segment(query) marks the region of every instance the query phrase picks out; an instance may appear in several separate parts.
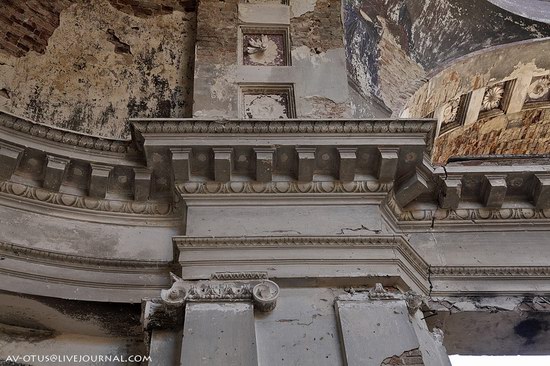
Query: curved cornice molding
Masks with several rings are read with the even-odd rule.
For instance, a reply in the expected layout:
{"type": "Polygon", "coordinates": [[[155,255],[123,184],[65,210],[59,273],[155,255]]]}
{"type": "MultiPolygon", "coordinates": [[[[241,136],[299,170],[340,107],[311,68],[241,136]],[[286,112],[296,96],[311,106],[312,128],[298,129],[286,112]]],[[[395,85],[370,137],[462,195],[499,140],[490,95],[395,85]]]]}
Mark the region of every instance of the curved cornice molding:
{"type": "Polygon", "coordinates": [[[419,224],[423,226],[431,226],[435,223],[440,224],[474,224],[478,222],[509,225],[510,223],[527,221],[550,225],[550,209],[536,209],[533,207],[512,207],[508,208],[492,209],[484,207],[472,208],[444,209],[437,207],[435,204],[430,207],[421,208],[409,207],[405,209],[401,208],[397,202],[394,193],[390,191],[381,207],[400,225],[415,224],[419,224]]]}
{"type": "Polygon", "coordinates": [[[46,263],[63,267],[75,267],[80,269],[84,268],[103,271],[110,271],[120,269],[125,269],[129,270],[134,269],[141,271],[154,270],[167,270],[171,268],[171,262],[165,261],[132,260],[128,259],[99,258],[46,250],[27,247],[11,243],[0,241],[0,256],[4,259],[7,257],[18,258],[37,263],[46,263]]]}
{"type": "Polygon", "coordinates": [[[149,201],[141,202],[129,200],[122,200],[100,199],[73,195],[57,192],[53,192],[45,189],[7,181],[0,181],[0,196],[12,200],[17,199],[17,208],[26,208],[30,211],[48,215],[69,217],[76,220],[111,223],[122,221],[122,223],[129,225],[151,224],[173,226],[181,221],[182,213],[175,202],[161,202],[149,201]]]}
{"type": "Polygon", "coordinates": [[[550,3],[546,0],[524,0],[520,1],[508,0],[487,0],[505,10],[517,15],[530,19],[546,23],[550,23],[550,3]]]}
{"type": "Polygon", "coordinates": [[[44,296],[54,296],[59,298],[92,301],[139,303],[142,298],[157,295],[158,291],[168,286],[170,282],[169,273],[172,269],[172,262],[166,261],[156,261],[89,257],[76,254],[58,252],[28,247],[6,242],[0,242],[0,283],[2,283],[2,290],[44,296]]]}
{"type": "Polygon", "coordinates": [[[15,116],[0,110],[0,126],[15,131],[20,132],[39,139],[89,150],[95,150],[99,152],[107,152],[125,154],[136,154],[132,140],[123,140],[100,137],[75,132],[34,122],[15,116]]]}

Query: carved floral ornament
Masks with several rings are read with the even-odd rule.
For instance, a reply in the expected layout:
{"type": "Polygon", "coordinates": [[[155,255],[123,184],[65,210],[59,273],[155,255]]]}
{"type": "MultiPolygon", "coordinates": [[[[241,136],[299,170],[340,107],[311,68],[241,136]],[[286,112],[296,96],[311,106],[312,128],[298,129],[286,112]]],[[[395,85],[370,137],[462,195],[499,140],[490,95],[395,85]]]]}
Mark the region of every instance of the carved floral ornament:
{"type": "Polygon", "coordinates": [[[244,28],[242,33],[243,37],[243,64],[257,66],[284,66],[288,65],[287,44],[287,31],[280,29],[273,29],[269,30],[261,29],[248,29],[244,28]]]}
{"type": "Polygon", "coordinates": [[[395,301],[405,301],[410,314],[413,315],[425,305],[426,297],[411,290],[403,293],[394,288],[390,291],[384,287],[382,283],[376,283],[375,286],[369,289],[352,289],[348,290],[349,295],[339,296],[339,300],[357,300],[362,301],[367,299],[371,301],[382,301],[386,300],[395,301]]]}
{"type": "Polygon", "coordinates": [[[488,111],[499,108],[504,95],[504,84],[498,84],[487,88],[483,97],[481,111],[488,111]]]}
{"type": "Polygon", "coordinates": [[[269,45],[269,40],[267,35],[263,34],[257,38],[256,39],[252,38],[248,41],[248,45],[245,49],[245,53],[250,54],[258,53],[262,53],[266,51],[268,49],[269,45]]]}
{"type": "Polygon", "coordinates": [[[448,103],[448,104],[443,110],[442,116],[442,120],[443,124],[445,124],[453,122],[457,119],[458,112],[460,104],[460,98],[456,98],[452,100],[448,103]]]}

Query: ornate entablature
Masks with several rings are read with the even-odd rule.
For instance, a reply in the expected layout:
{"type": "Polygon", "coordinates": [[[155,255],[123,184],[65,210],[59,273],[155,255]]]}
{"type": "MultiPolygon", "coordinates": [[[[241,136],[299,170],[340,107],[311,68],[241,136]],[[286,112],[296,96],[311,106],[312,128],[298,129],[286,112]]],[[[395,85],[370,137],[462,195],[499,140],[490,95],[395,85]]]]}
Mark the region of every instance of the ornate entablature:
{"type": "MultiPolygon", "coordinates": [[[[543,221],[548,219],[548,167],[545,160],[481,162],[477,163],[452,163],[443,168],[433,167],[424,157],[430,155],[434,134],[434,122],[427,120],[418,120],[234,121],[182,120],[134,120],[134,142],[112,141],[115,145],[125,146],[126,152],[95,150],[84,145],[71,154],[67,150],[67,142],[58,139],[54,129],[33,139],[18,132],[24,129],[31,131],[47,128],[3,114],[5,133],[0,150],[3,164],[0,190],[6,198],[17,197],[35,205],[45,204],[59,207],[143,217],[149,216],[170,218],[178,215],[172,192],[176,191],[184,198],[244,196],[333,195],[370,194],[381,199],[386,197],[388,210],[399,222],[491,220],[526,220],[543,221]]],[[[76,142],[90,139],[92,146],[105,146],[102,139],[72,133],[76,142]]]]}
{"type": "MultiPolygon", "coordinates": [[[[175,238],[179,253],[193,251],[202,244],[208,246],[199,250],[216,252],[209,265],[195,266],[192,257],[181,259],[183,278],[203,281],[221,268],[230,272],[236,264],[248,270],[266,272],[270,267],[260,261],[255,264],[240,259],[224,262],[228,248],[263,248],[267,250],[301,248],[316,253],[320,247],[328,250],[325,262],[335,266],[350,265],[351,277],[365,278],[365,271],[374,277],[381,275],[404,279],[403,290],[412,288],[420,293],[430,293],[430,281],[454,281],[464,276],[475,282],[480,280],[475,268],[454,271],[453,267],[429,267],[403,237],[393,234],[430,230],[468,230],[483,222],[484,227],[515,224],[509,230],[521,230],[520,223],[528,223],[535,227],[546,228],[550,219],[550,169],[546,159],[474,161],[450,163],[444,168],[431,165],[429,161],[436,125],[434,120],[242,120],[238,121],[133,119],[133,132],[132,153],[92,150],[70,144],[70,151],[65,143],[42,137],[30,137],[4,125],[0,151],[3,164],[0,196],[6,205],[16,201],[37,212],[88,220],[167,226],[180,224],[186,214],[177,207],[199,202],[220,205],[267,198],[274,203],[318,202],[346,204],[358,200],[380,208],[392,236],[387,238],[379,229],[373,238],[267,238],[210,240],[175,238]],[[364,264],[358,272],[356,262],[347,264],[331,254],[333,248],[365,249],[364,264]],[[395,260],[395,250],[403,256],[399,265],[368,262],[377,250],[383,258],[395,260]]],[[[547,274],[534,267],[527,270],[505,267],[484,271],[497,277],[510,272],[529,279],[530,273],[547,274]]],[[[105,288],[127,286],[127,296],[134,298],[139,291],[122,276],[120,282],[103,279],[105,288]]],[[[154,284],[144,291],[148,293],[160,286],[171,267],[165,264],[158,266],[154,284]]],[[[61,284],[75,274],[63,269],[54,280],[61,284]]],[[[101,266],[92,263],[80,270],[78,277],[101,266]]],[[[287,276],[308,277],[293,267],[287,276]]],[[[13,254],[18,249],[8,245],[2,251],[13,254]]],[[[139,262],[134,266],[148,268],[149,262],[139,262]]],[[[27,278],[21,271],[12,271],[15,276],[27,278]]],[[[10,261],[20,262],[21,258],[12,254],[10,261]]],[[[118,267],[125,273],[130,271],[125,264],[118,267]]],[[[300,263],[314,260],[306,255],[300,263]]],[[[289,260],[282,254],[280,264],[289,260]]],[[[330,270],[318,268],[329,276],[330,270]]]]}

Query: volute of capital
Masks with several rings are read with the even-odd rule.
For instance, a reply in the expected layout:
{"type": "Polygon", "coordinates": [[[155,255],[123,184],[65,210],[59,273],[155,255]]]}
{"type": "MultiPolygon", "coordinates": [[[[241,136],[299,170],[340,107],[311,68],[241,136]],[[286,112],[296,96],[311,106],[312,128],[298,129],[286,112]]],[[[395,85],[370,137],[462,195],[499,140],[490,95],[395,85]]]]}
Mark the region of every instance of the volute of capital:
{"type": "Polygon", "coordinates": [[[171,272],[172,285],[169,289],[161,290],[160,298],[150,299],[145,302],[142,320],[145,329],[160,328],[169,328],[182,322],[186,302],[224,302],[251,301],[256,309],[262,312],[270,312],[275,308],[280,291],[279,286],[264,275],[260,276],[252,276],[248,273],[243,273],[239,276],[232,273],[230,277],[218,274],[213,278],[231,278],[231,280],[186,281],[171,272]]]}

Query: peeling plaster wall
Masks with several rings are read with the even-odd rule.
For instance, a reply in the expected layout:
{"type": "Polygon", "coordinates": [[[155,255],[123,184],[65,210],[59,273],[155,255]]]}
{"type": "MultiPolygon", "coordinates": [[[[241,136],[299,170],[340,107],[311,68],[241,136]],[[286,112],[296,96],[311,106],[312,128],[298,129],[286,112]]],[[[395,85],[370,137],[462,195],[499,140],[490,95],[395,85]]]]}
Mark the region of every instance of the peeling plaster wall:
{"type": "Polygon", "coordinates": [[[296,118],[343,118],[360,115],[363,110],[360,105],[363,101],[359,98],[353,99],[347,81],[346,64],[340,3],[332,0],[293,0],[289,6],[281,5],[276,2],[258,4],[254,3],[247,4],[234,0],[221,2],[217,1],[202,1],[198,8],[197,37],[193,116],[198,117],[237,118],[244,116],[239,98],[239,85],[260,85],[260,88],[267,88],[275,84],[293,85],[296,118]],[[291,66],[258,66],[242,65],[240,60],[243,50],[239,42],[239,26],[248,27],[288,27],[290,35],[290,52],[291,66]],[[273,7],[268,9],[261,6],[273,7]]]}
{"type": "MultiPolygon", "coordinates": [[[[21,52],[21,48],[14,50],[4,43],[0,49],[0,109],[43,123],[91,134],[112,137],[129,137],[127,117],[185,117],[190,115],[192,88],[192,70],[194,54],[195,14],[186,10],[183,2],[167,1],[114,2],[114,6],[106,0],[76,1],[66,8],[67,2],[54,2],[43,6],[58,9],[58,25],[55,12],[50,14],[51,24],[38,28],[43,17],[33,16],[31,12],[45,12],[35,3],[20,6],[24,18],[9,29],[20,29],[22,24],[43,39],[27,52],[21,52]]],[[[11,8],[7,7],[1,11],[7,16],[11,8]]],[[[24,42],[24,35],[18,43],[24,42]]]]}
{"type": "Polygon", "coordinates": [[[430,329],[437,327],[444,332],[444,344],[450,354],[477,355],[542,355],[547,354],[550,338],[550,306],[547,298],[543,296],[522,296],[492,297],[475,296],[467,297],[432,298],[429,303],[433,315],[426,317],[426,321],[430,329]]]}
{"type": "Polygon", "coordinates": [[[422,117],[432,112],[440,106],[454,98],[468,92],[502,80],[525,77],[529,77],[533,74],[544,74],[550,70],[550,59],[545,57],[550,51],[550,39],[528,41],[512,45],[494,48],[471,55],[458,61],[431,77],[429,81],[417,90],[406,105],[404,114],[412,118],[417,117],[422,117]]]}
{"type": "Polygon", "coordinates": [[[482,119],[473,124],[445,134],[438,138],[433,153],[436,163],[444,164],[451,156],[500,155],[537,154],[548,154],[550,143],[550,109],[529,110],[514,114],[482,119]]]}
{"type": "Polygon", "coordinates": [[[237,60],[237,0],[222,1],[202,1],[197,11],[197,32],[195,62],[195,76],[193,116],[199,117],[222,116],[236,116],[238,90],[235,81],[235,72],[237,60]]]}
{"type": "Polygon", "coordinates": [[[448,102],[460,96],[503,80],[516,80],[516,88],[512,95],[517,110],[506,114],[469,121],[463,126],[442,135],[436,139],[431,161],[442,165],[452,156],[508,154],[548,154],[550,117],[547,109],[548,105],[529,110],[525,107],[521,110],[525,98],[526,88],[534,75],[544,75],[550,73],[550,58],[540,56],[550,54],[550,40],[525,41],[519,44],[500,47],[477,53],[459,61],[434,76],[414,93],[405,107],[403,115],[409,117],[423,117],[437,111],[448,102]]]}
{"type": "Polygon", "coordinates": [[[485,48],[550,35],[550,25],[522,18],[506,11],[486,1],[454,0],[422,1],[410,0],[400,1],[373,0],[375,1],[345,0],[343,4],[343,13],[346,43],[348,70],[350,77],[358,86],[362,93],[379,101],[380,104],[389,108],[397,115],[410,95],[424,83],[430,74],[460,57],[485,48]]]}

